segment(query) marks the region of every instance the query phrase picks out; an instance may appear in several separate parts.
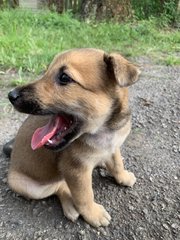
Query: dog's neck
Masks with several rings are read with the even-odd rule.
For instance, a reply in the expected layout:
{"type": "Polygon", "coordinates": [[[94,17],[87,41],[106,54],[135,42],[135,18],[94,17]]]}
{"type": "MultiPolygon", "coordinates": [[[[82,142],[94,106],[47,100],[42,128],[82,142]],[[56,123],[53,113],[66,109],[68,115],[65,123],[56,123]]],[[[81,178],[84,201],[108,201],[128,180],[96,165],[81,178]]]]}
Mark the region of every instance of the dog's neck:
{"type": "Polygon", "coordinates": [[[123,134],[124,136],[123,130],[126,125],[129,125],[130,121],[130,114],[128,118],[127,116],[128,115],[124,115],[126,116],[120,121],[122,123],[118,125],[114,125],[115,127],[119,126],[116,130],[116,128],[113,129],[111,124],[111,128],[106,124],[99,129],[96,133],[92,134],[84,134],[82,140],[85,143],[91,147],[95,149],[98,149],[104,151],[114,152],[116,145],[121,146],[124,140],[121,140],[124,138],[123,134]],[[122,132],[121,134],[121,130],[122,128],[122,132]]]}
{"type": "Polygon", "coordinates": [[[118,130],[124,126],[131,117],[131,112],[127,104],[124,106],[122,106],[119,99],[118,98],[114,100],[112,107],[112,111],[107,120],[105,124],[106,124],[107,128],[113,130],[118,130]]]}
{"type": "Polygon", "coordinates": [[[116,146],[116,144],[121,137],[122,136],[119,136],[120,129],[124,129],[123,128],[131,119],[131,113],[127,103],[123,106],[122,106],[120,101],[119,98],[115,98],[112,105],[112,110],[102,126],[94,133],[88,133],[84,134],[83,138],[82,138],[84,142],[85,143],[91,147],[104,150],[113,151],[114,146],[116,146]]]}
{"type": "Polygon", "coordinates": [[[84,143],[85,143],[91,147],[98,149],[100,149],[99,148],[103,150],[106,149],[111,149],[113,147],[114,143],[114,138],[116,134],[116,132],[115,130],[111,130],[109,129],[105,126],[104,126],[95,133],[93,134],[84,134],[83,139],[84,143]]]}

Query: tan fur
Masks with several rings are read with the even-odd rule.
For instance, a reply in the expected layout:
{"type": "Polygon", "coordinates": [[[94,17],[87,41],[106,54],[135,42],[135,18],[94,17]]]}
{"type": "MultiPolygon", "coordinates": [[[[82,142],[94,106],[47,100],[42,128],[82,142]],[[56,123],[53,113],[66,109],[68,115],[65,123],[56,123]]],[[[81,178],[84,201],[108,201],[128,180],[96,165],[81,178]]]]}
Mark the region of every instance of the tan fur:
{"type": "Polygon", "coordinates": [[[136,180],[134,174],[125,170],[119,148],[122,144],[129,133],[131,128],[128,101],[128,89],[121,86],[128,86],[136,81],[139,73],[136,67],[130,63],[118,54],[112,54],[108,55],[101,50],[93,49],[75,49],[56,56],[43,77],[30,85],[35,89],[35,95],[27,97],[34,97],[39,100],[43,108],[55,106],[62,111],[65,110],[72,114],[76,114],[84,120],[85,124],[82,126],[81,133],[67,148],[59,152],[54,152],[43,147],[34,151],[30,148],[30,143],[33,132],[39,127],[45,125],[50,117],[48,116],[34,116],[30,115],[21,127],[17,135],[13,149],[8,177],[8,181],[11,188],[20,194],[32,199],[40,199],[55,194],[58,196],[62,204],[64,214],[74,222],[80,213],[88,223],[95,227],[108,225],[111,218],[104,208],[94,201],[92,186],[92,171],[98,165],[105,164],[108,170],[115,178],[118,183],[128,186],[133,186],[136,180]],[[57,72],[63,66],[67,66],[65,72],[74,79],[77,83],[62,87],[55,85],[55,76],[57,72]]]}

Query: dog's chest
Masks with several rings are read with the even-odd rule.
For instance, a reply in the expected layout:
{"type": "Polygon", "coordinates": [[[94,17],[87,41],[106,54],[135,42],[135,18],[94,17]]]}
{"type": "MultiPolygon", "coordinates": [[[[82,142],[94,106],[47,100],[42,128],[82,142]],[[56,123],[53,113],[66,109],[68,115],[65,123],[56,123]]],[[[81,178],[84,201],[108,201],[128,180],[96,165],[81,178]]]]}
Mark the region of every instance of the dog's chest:
{"type": "Polygon", "coordinates": [[[120,147],[122,145],[129,133],[131,128],[131,124],[129,120],[125,126],[117,131],[118,130],[112,130],[108,129],[105,127],[101,128],[98,132],[94,134],[90,134],[87,136],[86,136],[85,140],[88,145],[95,149],[97,149],[105,153],[105,152],[110,154],[115,152],[116,147],[120,147]]]}
{"type": "Polygon", "coordinates": [[[92,147],[96,149],[100,149],[104,151],[113,152],[114,152],[116,145],[117,147],[119,137],[118,136],[117,132],[113,131],[110,131],[106,129],[102,129],[97,133],[92,135],[88,135],[86,139],[86,143],[92,147]]]}

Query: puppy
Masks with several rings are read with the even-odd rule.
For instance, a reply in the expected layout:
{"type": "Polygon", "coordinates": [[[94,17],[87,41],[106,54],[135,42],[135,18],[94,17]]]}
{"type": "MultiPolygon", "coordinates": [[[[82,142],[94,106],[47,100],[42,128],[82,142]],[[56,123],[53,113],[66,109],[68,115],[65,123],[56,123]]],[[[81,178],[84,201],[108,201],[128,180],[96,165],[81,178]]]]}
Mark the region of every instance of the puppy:
{"type": "Polygon", "coordinates": [[[92,171],[97,166],[103,164],[118,183],[127,186],[133,186],[136,180],[134,174],[125,170],[119,147],[120,147],[130,132],[131,126],[131,120],[130,111],[128,105],[128,91],[127,87],[134,83],[138,80],[139,70],[120,55],[115,53],[108,54],[101,50],[84,48],[86,49],[74,49],[63,53],[56,56],[43,77],[32,83],[16,88],[10,92],[8,96],[10,101],[18,111],[30,114],[20,128],[13,145],[10,167],[8,175],[8,182],[11,188],[16,192],[28,198],[37,199],[42,199],[54,194],[58,196],[61,202],[65,216],[74,222],[78,218],[79,214],[90,224],[95,227],[106,226],[109,224],[111,218],[103,206],[95,202],[92,187],[92,171]]]}

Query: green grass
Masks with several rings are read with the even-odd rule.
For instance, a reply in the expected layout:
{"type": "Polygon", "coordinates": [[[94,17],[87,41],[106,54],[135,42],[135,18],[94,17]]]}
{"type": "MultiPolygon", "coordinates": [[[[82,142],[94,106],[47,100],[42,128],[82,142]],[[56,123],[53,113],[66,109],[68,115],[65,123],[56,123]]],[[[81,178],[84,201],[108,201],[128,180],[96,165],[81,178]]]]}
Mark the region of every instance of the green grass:
{"type": "Polygon", "coordinates": [[[38,73],[46,68],[55,54],[64,50],[72,48],[89,47],[101,48],[107,51],[119,51],[124,55],[130,57],[145,55],[151,58],[156,62],[159,62],[165,64],[180,64],[178,53],[180,50],[180,34],[177,30],[165,29],[158,25],[158,19],[144,20],[131,23],[125,23],[121,24],[115,23],[106,23],[82,22],[74,18],[69,14],[58,15],[57,13],[47,11],[35,12],[19,10],[18,9],[14,10],[5,9],[0,11],[0,69],[6,69],[11,67],[25,71],[29,71],[34,73],[38,73]]]}

